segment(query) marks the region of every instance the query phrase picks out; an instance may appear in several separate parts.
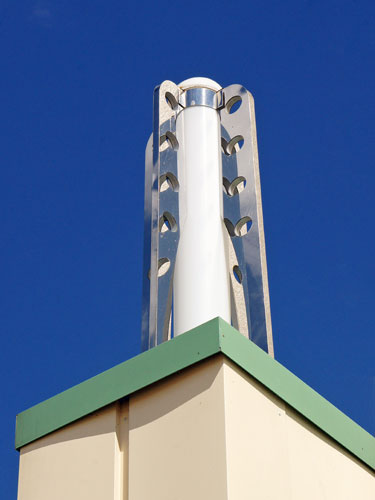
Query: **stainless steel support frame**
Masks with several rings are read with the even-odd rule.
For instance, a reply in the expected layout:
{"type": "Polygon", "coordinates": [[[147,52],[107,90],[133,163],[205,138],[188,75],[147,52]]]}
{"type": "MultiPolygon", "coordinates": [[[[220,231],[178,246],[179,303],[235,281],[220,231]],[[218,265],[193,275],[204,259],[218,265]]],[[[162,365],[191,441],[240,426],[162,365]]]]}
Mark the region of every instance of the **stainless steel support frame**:
{"type": "Polygon", "coordinates": [[[187,106],[208,106],[218,110],[221,118],[224,221],[228,231],[229,263],[231,287],[231,313],[233,326],[272,356],[274,356],[265,247],[254,104],[253,96],[241,85],[232,85],[217,92],[204,88],[195,88],[183,91],[171,81],[165,81],[154,91],[154,129],[146,149],[144,262],[143,281],[142,350],[146,350],[171,338],[172,293],[173,275],[179,239],[179,217],[177,155],[178,143],[175,135],[177,113],[187,106]]]}

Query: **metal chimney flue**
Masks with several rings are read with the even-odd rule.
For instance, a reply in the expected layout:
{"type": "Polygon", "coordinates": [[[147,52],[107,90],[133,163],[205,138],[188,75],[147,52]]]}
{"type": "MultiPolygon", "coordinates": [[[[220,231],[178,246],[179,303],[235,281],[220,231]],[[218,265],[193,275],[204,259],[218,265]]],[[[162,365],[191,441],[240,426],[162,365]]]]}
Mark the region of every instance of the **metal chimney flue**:
{"type": "Polygon", "coordinates": [[[257,148],[254,103],[251,94],[239,84],[224,88],[208,78],[192,78],[177,85],[169,81],[164,82],[154,91],[154,129],[146,149],[145,198],[145,233],[142,328],[142,349],[146,350],[218,316],[228,322],[273,356],[273,348],[257,148]]]}

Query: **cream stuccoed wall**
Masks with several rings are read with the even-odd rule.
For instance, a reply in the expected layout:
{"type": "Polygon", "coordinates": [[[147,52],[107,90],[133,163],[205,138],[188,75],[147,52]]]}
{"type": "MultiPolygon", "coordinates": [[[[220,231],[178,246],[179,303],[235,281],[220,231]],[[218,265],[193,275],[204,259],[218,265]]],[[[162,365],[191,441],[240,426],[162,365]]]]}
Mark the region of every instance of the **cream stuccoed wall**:
{"type": "Polygon", "coordinates": [[[225,437],[227,454],[228,499],[239,500],[258,499],[323,500],[375,500],[375,476],[374,472],[301,416],[251,377],[246,374],[229,360],[224,360],[225,437]]]}
{"type": "Polygon", "coordinates": [[[227,499],[227,468],[225,431],[223,361],[222,357],[214,357],[141,392],[130,399],[129,408],[129,500],[143,500],[147,499],[160,500],[210,499],[221,500],[227,499]]]}
{"type": "Polygon", "coordinates": [[[48,435],[22,448],[20,454],[18,500],[113,500],[122,500],[127,498],[123,492],[123,485],[127,483],[127,457],[125,452],[128,434],[127,423],[127,404],[120,405],[116,403],[48,435]]]}
{"type": "Polygon", "coordinates": [[[248,500],[253,499],[324,500],[375,500],[375,473],[301,416],[224,356],[218,354],[130,396],[128,401],[116,403],[30,444],[20,450],[19,500],[86,500],[104,499],[109,500],[205,500],[209,499],[248,500]]]}

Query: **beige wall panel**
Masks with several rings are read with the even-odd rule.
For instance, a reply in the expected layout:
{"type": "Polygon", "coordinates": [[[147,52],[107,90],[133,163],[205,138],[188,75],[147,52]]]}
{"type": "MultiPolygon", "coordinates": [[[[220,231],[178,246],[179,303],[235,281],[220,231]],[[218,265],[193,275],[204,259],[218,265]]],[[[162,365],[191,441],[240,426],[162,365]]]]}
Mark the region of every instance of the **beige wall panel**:
{"type": "Polygon", "coordinates": [[[118,424],[118,405],[113,405],[68,426],[34,442],[22,448],[20,454],[20,463],[18,500],[120,500],[122,475],[121,464],[121,456],[116,431],[118,424]]]}
{"type": "Polygon", "coordinates": [[[228,476],[228,500],[262,499],[315,500],[375,500],[375,475],[364,465],[260,384],[226,359],[224,372],[225,406],[228,476]]]}
{"type": "Polygon", "coordinates": [[[206,500],[210,499],[223,500],[227,498],[224,421],[223,374],[223,356],[213,358],[186,370],[131,397],[129,407],[129,500],[206,500]]]}
{"type": "Polygon", "coordinates": [[[375,474],[368,468],[224,356],[217,355],[132,395],[129,402],[116,403],[65,427],[22,448],[20,455],[19,490],[18,500],[270,500],[375,500],[375,474]]]}
{"type": "Polygon", "coordinates": [[[228,469],[228,500],[236,500],[291,499],[291,493],[287,451],[285,447],[286,421],[284,404],[267,392],[260,384],[252,380],[226,359],[224,369],[225,411],[227,459],[228,469]]]}
{"type": "Polygon", "coordinates": [[[327,436],[290,408],[287,412],[287,430],[289,459],[292,481],[293,499],[316,500],[320,499],[335,500],[375,500],[375,474],[370,469],[355,458],[327,436]]]}

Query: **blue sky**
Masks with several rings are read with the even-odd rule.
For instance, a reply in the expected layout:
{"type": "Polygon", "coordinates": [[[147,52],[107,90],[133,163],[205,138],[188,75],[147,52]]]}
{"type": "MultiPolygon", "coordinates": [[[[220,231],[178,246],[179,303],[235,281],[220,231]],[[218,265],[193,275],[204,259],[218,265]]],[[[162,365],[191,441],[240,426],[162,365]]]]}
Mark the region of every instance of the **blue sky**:
{"type": "Polygon", "coordinates": [[[0,3],[0,110],[1,163],[0,174],[1,357],[2,409],[0,416],[0,498],[15,499],[19,456],[13,449],[15,414],[140,352],[141,285],[142,281],[144,148],[152,127],[152,99],[154,86],[167,78],[177,83],[191,76],[207,76],[224,85],[241,82],[255,97],[271,303],[276,359],[374,435],[375,431],[374,307],[375,260],[374,255],[374,45],[374,3],[365,1],[263,1],[164,3],[157,2],[24,0],[19,2],[4,0],[0,3]]]}

